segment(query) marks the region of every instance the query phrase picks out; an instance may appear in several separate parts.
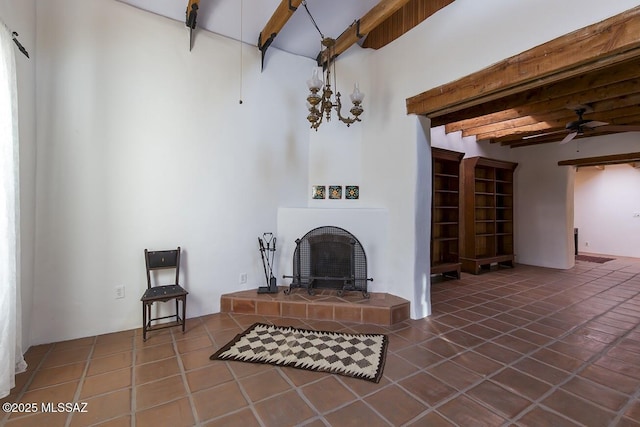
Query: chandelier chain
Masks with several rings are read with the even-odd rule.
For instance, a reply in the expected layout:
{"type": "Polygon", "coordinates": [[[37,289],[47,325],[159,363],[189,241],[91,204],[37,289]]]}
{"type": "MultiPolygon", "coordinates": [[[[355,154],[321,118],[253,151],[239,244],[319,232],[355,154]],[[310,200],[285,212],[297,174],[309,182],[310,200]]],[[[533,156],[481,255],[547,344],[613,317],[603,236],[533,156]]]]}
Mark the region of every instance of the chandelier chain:
{"type": "Polygon", "coordinates": [[[306,0],[303,0],[302,3],[305,9],[313,24],[317,30],[320,35],[323,40],[325,37],[319,28],[315,20],[309,10],[307,6],[307,4],[306,0]]]}

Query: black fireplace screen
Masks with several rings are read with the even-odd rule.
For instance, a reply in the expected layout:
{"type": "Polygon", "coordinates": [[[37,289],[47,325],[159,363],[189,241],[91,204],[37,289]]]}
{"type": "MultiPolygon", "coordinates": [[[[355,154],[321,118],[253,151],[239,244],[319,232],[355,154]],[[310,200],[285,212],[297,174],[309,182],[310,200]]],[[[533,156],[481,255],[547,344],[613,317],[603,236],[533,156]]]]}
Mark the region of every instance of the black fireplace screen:
{"type": "Polygon", "coordinates": [[[361,291],[365,297],[369,296],[367,290],[367,282],[373,279],[367,277],[367,264],[366,255],[362,246],[355,236],[342,228],[331,226],[323,226],[310,231],[301,238],[296,240],[296,247],[293,258],[293,276],[283,276],[293,279],[289,289],[284,292],[289,293],[292,288],[307,288],[309,294],[313,294],[315,289],[332,289],[337,290],[340,296],[345,290],[361,291]]]}

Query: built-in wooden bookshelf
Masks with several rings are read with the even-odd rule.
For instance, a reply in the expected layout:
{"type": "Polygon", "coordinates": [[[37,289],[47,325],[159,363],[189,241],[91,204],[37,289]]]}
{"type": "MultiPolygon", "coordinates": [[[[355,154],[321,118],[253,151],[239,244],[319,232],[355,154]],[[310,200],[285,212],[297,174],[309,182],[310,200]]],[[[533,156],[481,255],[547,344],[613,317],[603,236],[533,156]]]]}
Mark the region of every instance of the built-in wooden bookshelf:
{"type": "Polygon", "coordinates": [[[463,271],[478,274],[483,267],[487,268],[494,264],[513,267],[514,257],[513,228],[513,176],[517,163],[497,160],[481,157],[471,157],[463,160],[461,170],[461,209],[463,213],[461,221],[461,252],[460,259],[463,271]]]}
{"type": "Polygon", "coordinates": [[[460,277],[461,266],[459,258],[460,248],[459,240],[460,202],[459,192],[460,188],[460,161],[465,154],[433,147],[432,152],[433,189],[432,200],[431,245],[431,274],[440,274],[448,276],[460,277]]]}

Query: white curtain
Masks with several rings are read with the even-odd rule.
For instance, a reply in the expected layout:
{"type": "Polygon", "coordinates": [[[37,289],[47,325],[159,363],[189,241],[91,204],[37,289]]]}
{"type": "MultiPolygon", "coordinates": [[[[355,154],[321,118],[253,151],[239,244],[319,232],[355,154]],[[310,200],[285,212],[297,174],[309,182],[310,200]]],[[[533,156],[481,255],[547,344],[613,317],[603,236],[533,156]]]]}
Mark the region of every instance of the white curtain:
{"type": "Polygon", "coordinates": [[[11,31],[0,21],[0,398],[5,397],[15,385],[15,374],[26,370],[26,365],[22,353],[21,307],[19,277],[20,229],[19,216],[18,118],[15,55],[11,31]]]}

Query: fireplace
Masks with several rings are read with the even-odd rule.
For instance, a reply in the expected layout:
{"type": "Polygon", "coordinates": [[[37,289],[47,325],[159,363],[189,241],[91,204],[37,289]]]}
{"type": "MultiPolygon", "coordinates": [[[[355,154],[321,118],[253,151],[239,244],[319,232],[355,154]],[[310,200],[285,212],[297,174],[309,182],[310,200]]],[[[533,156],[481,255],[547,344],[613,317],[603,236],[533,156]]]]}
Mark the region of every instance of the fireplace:
{"type": "Polygon", "coordinates": [[[340,296],[346,291],[361,291],[365,297],[369,296],[367,289],[367,282],[374,280],[367,277],[367,261],[365,252],[361,244],[353,234],[341,228],[333,226],[323,226],[311,230],[300,239],[296,239],[296,246],[293,257],[293,275],[283,277],[292,279],[292,283],[286,293],[290,293],[292,288],[306,288],[309,294],[313,295],[316,289],[335,289],[340,296]]]}

